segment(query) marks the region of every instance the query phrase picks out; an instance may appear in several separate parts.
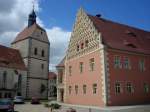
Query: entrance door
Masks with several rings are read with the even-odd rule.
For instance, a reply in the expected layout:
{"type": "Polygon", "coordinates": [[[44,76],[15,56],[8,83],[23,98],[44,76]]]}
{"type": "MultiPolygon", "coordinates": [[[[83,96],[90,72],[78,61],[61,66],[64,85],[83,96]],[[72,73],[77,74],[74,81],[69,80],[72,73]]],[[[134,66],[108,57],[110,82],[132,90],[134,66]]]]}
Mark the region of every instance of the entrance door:
{"type": "Polygon", "coordinates": [[[61,102],[64,102],[64,90],[61,90],[61,102]]]}

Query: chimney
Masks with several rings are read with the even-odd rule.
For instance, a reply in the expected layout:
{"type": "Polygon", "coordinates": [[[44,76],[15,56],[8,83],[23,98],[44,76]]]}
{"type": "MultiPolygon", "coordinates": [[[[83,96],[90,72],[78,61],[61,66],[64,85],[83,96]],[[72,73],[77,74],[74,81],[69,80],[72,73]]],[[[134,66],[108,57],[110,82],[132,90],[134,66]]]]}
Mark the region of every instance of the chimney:
{"type": "Polygon", "coordinates": [[[100,18],[101,16],[101,14],[98,14],[95,16],[100,18]]]}

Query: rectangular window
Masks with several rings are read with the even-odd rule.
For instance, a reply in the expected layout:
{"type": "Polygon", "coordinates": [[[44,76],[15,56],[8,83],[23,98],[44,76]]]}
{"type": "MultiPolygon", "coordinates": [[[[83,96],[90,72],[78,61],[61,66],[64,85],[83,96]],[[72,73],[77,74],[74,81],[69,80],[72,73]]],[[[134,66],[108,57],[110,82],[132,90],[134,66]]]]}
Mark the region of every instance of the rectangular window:
{"type": "Polygon", "coordinates": [[[41,69],[44,69],[44,64],[41,64],[41,69]]]}
{"type": "Polygon", "coordinates": [[[124,59],[124,68],[126,69],[130,69],[130,63],[128,58],[126,56],[124,59]]]}
{"type": "Polygon", "coordinates": [[[3,73],[3,88],[7,88],[7,72],[5,70],[3,73]]]}
{"type": "Polygon", "coordinates": [[[121,68],[121,65],[120,56],[115,56],[114,59],[114,67],[117,68],[121,68]]]}
{"type": "Polygon", "coordinates": [[[71,94],[72,88],[73,87],[69,86],[69,94],[71,94]]]}
{"type": "Polygon", "coordinates": [[[142,58],[139,62],[139,67],[140,71],[143,71],[141,72],[145,71],[145,63],[143,59],[142,58]]]}
{"type": "Polygon", "coordinates": [[[38,51],[37,48],[34,48],[34,53],[36,56],[38,51]]]}
{"type": "Polygon", "coordinates": [[[71,77],[72,71],[72,66],[69,66],[69,74],[71,77]]]}
{"type": "Polygon", "coordinates": [[[94,58],[91,58],[90,61],[90,71],[94,71],[95,61],[94,63],[94,58]]]}
{"type": "Polygon", "coordinates": [[[78,85],[75,85],[75,94],[78,94],[78,85]]]}
{"type": "Polygon", "coordinates": [[[149,93],[149,85],[145,83],[144,84],[144,91],[145,93],[149,93]]]}
{"type": "Polygon", "coordinates": [[[83,85],[83,94],[86,94],[86,90],[87,86],[85,85],[83,85]]]}
{"type": "Polygon", "coordinates": [[[83,71],[83,62],[80,62],[80,73],[84,72],[83,71]]]}
{"type": "Polygon", "coordinates": [[[133,87],[131,83],[127,83],[126,87],[127,86],[126,88],[128,93],[133,93],[134,91],[133,87]]]}
{"type": "Polygon", "coordinates": [[[121,85],[118,81],[116,84],[115,82],[115,90],[116,94],[122,93],[121,92],[121,85]]]}
{"type": "Polygon", "coordinates": [[[43,58],[45,55],[45,54],[44,50],[42,50],[41,55],[43,58]]]}
{"type": "Polygon", "coordinates": [[[93,94],[96,94],[97,92],[97,84],[93,84],[93,94]]]}

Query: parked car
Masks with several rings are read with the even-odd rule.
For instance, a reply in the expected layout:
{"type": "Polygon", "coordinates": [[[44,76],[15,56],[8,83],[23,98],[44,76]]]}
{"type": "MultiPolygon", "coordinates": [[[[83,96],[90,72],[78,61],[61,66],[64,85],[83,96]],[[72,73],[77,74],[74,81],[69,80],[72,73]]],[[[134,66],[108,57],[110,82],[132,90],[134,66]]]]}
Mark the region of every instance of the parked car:
{"type": "Polygon", "coordinates": [[[23,104],[24,102],[24,98],[21,96],[15,96],[14,101],[15,104],[23,104]]]}
{"type": "Polygon", "coordinates": [[[31,100],[31,104],[40,104],[40,102],[39,98],[35,97],[32,97],[31,100]]]}
{"type": "Polygon", "coordinates": [[[0,112],[6,111],[9,112],[14,112],[14,104],[12,100],[10,99],[0,99],[0,112]]]}

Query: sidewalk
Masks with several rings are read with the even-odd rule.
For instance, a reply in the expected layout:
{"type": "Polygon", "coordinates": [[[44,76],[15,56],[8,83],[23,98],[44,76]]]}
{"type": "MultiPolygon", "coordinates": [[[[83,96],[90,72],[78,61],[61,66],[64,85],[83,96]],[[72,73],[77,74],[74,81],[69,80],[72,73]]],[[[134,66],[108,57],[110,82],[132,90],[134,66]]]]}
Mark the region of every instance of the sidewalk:
{"type": "Polygon", "coordinates": [[[76,109],[77,112],[150,112],[150,105],[142,105],[126,106],[117,106],[103,107],[99,107],[89,106],[73,105],[69,104],[54,102],[60,104],[62,106],[61,109],[56,111],[57,112],[66,112],[67,109],[71,108],[76,109]]]}

